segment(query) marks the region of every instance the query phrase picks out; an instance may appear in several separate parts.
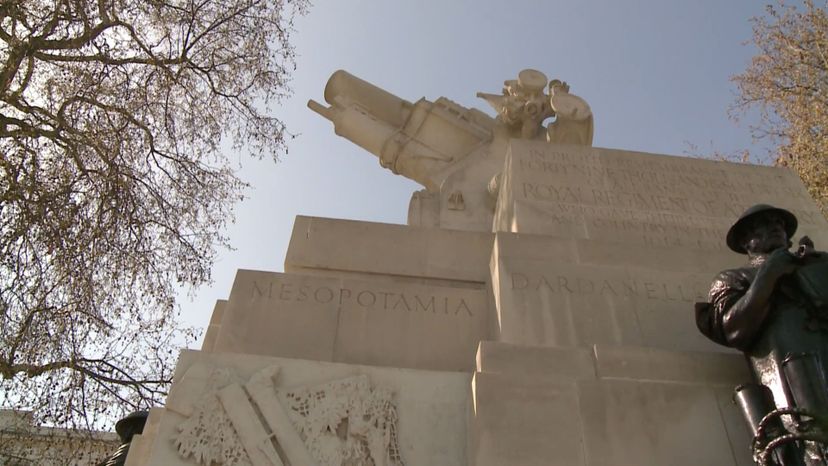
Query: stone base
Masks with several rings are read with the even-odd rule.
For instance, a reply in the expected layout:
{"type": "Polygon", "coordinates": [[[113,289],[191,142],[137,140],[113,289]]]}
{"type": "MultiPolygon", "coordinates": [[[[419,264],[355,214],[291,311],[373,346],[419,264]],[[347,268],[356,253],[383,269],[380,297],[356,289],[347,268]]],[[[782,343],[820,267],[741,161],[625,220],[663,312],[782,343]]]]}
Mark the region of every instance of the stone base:
{"type": "Polygon", "coordinates": [[[753,465],[747,447],[750,439],[737,409],[730,400],[733,387],[747,380],[749,376],[740,355],[682,352],[626,347],[595,346],[593,350],[529,347],[483,341],[478,352],[478,366],[472,383],[473,401],[469,424],[469,464],[475,466],[570,466],[627,465],[644,466],[753,465]]]}
{"type": "MultiPolygon", "coordinates": [[[[329,405],[310,412],[321,417],[309,420],[310,424],[330,424],[335,431],[315,444],[297,444],[298,428],[280,422],[279,408],[257,399],[256,388],[272,382],[271,400],[280,399],[286,416],[280,419],[294,419],[282,395],[298,392],[305,387],[314,387],[359,376],[367,377],[372,389],[388,389],[397,417],[395,436],[399,454],[406,465],[466,466],[466,425],[470,376],[465,373],[440,372],[385,368],[236,354],[183,351],[177,367],[174,385],[164,410],[153,410],[145,432],[130,453],[129,464],[174,466],[197,464],[192,457],[185,458],[177,451],[175,442],[188,421],[199,415],[200,407],[206,398],[220,399],[221,409],[228,414],[242,444],[246,443],[263,452],[272,444],[279,458],[270,458],[263,453],[255,464],[305,466],[304,460],[295,458],[309,458],[319,466],[327,466],[313,454],[317,450],[336,449],[343,440],[356,446],[356,441],[370,435],[374,425],[356,427],[362,417],[343,420],[335,415],[336,396],[341,395],[330,388],[326,394],[329,405]],[[216,370],[223,371],[248,395],[227,404],[233,390],[215,384],[216,370]],[[233,418],[233,412],[240,413],[249,407],[257,414],[240,419],[233,418]],[[264,368],[276,375],[263,382],[260,376],[264,368]],[[263,433],[263,437],[256,437],[257,429],[263,433]]],[[[210,429],[218,428],[215,417],[211,415],[203,433],[205,441],[216,442],[218,437],[210,429]]]]}

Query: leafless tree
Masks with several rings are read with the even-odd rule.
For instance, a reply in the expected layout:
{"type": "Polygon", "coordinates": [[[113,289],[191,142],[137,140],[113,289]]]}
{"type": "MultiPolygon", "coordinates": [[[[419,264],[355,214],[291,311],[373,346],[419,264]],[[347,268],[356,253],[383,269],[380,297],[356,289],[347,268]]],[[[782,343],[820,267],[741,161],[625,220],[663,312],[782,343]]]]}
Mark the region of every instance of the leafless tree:
{"type": "Polygon", "coordinates": [[[755,137],[769,138],[777,149],[773,157],[775,164],[785,165],[797,171],[814,199],[819,203],[824,214],[828,217],[828,13],[826,0],[804,0],[799,8],[780,2],[775,6],[767,6],[767,15],[753,19],[753,43],[759,51],[743,74],[733,77],[739,93],[734,109],[736,115],[749,108],[759,108],[760,124],[752,130],[755,137]]]}
{"type": "Polygon", "coordinates": [[[306,12],[309,0],[0,0],[0,307],[0,406],[31,409],[42,422],[90,429],[96,419],[109,419],[164,399],[179,346],[194,334],[179,324],[174,297],[177,286],[196,286],[208,282],[217,247],[227,245],[222,232],[244,187],[223,149],[248,147],[255,156],[279,157],[289,134],[269,108],[289,92],[288,81],[294,66],[294,52],[289,41],[295,16],[306,12]]]}

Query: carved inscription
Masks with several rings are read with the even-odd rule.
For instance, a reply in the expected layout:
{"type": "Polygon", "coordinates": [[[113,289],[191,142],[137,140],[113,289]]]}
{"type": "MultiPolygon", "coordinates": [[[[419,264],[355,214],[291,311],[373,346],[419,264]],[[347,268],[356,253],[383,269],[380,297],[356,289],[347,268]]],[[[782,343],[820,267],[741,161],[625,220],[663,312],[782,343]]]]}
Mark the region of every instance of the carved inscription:
{"type": "Polygon", "coordinates": [[[258,281],[254,280],[250,289],[251,297],[257,299],[313,303],[327,305],[334,305],[344,309],[351,306],[380,311],[415,312],[442,315],[473,317],[475,313],[465,298],[456,296],[431,294],[427,295],[408,292],[396,292],[371,289],[350,288],[303,284],[286,281],[258,281]]]}
{"type": "Polygon", "coordinates": [[[614,227],[620,227],[624,228],[642,224],[651,224],[650,231],[660,228],[667,228],[668,226],[685,227],[689,226],[702,228],[720,227],[723,231],[727,231],[727,221],[691,215],[666,212],[650,211],[572,204],[557,203],[543,206],[546,211],[563,216],[594,217],[594,222],[612,222],[614,227]]]}
{"type": "MultiPolygon", "coordinates": [[[[785,199],[795,204],[801,202],[810,203],[807,193],[792,177],[765,167],[739,168],[730,167],[726,169],[715,164],[697,160],[687,161],[677,157],[646,157],[639,154],[602,154],[586,150],[576,153],[530,148],[528,156],[518,156],[515,168],[524,174],[517,189],[523,199],[560,204],[577,204],[613,210],[624,209],[666,212],[688,215],[731,218],[740,214],[746,205],[754,203],[757,198],[772,196],[776,199],[785,199]]],[[[823,220],[816,210],[806,211],[796,210],[802,224],[822,225],[823,220]]],[[[577,215],[589,215],[584,212],[568,212],[577,215]]]]}
{"type": "Polygon", "coordinates": [[[714,199],[704,200],[637,192],[624,192],[590,188],[579,186],[561,186],[554,184],[544,184],[524,182],[521,185],[523,199],[555,202],[560,203],[583,204],[613,208],[619,208],[686,213],[701,215],[718,216],[738,215],[742,209],[737,206],[714,199]]]}
{"type": "Polygon", "coordinates": [[[684,247],[719,250],[728,249],[721,239],[725,236],[728,228],[725,219],[717,223],[717,219],[668,213],[626,209],[611,209],[573,204],[549,204],[542,207],[534,206],[543,212],[543,219],[547,223],[587,232],[589,238],[613,241],[625,241],[635,240],[646,246],[671,247],[684,247]]]}
{"type": "Polygon", "coordinates": [[[706,300],[706,285],[701,283],[689,284],[684,284],[636,279],[625,280],[577,277],[558,274],[542,274],[513,272],[511,276],[511,289],[522,292],[529,291],[533,292],[544,291],[555,293],[575,295],[603,295],[615,298],[639,298],[648,300],[667,301],[682,301],[690,303],[706,300]]]}
{"type": "Polygon", "coordinates": [[[536,146],[528,149],[529,157],[522,157],[518,167],[532,173],[556,174],[604,181],[620,188],[639,188],[644,185],[675,193],[677,188],[686,190],[685,194],[700,195],[719,190],[726,191],[738,190],[756,194],[768,193],[803,198],[807,197],[802,187],[797,184],[786,183],[786,178],[792,179],[787,173],[767,167],[725,166],[717,162],[677,157],[631,153],[604,152],[594,149],[573,150],[569,153],[553,149],[541,150],[536,146]]]}
{"type": "Polygon", "coordinates": [[[788,172],[768,167],[738,166],[703,160],[620,152],[589,148],[571,148],[566,150],[517,142],[513,149],[511,191],[514,219],[503,219],[500,228],[530,233],[553,233],[615,242],[634,243],[657,247],[677,247],[710,250],[727,250],[722,241],[733,219],[738,217],[748,205],[770,199],[797,214],[802,233],[819,236],[826,228],[825,220],[796,178],[788,172]]]}

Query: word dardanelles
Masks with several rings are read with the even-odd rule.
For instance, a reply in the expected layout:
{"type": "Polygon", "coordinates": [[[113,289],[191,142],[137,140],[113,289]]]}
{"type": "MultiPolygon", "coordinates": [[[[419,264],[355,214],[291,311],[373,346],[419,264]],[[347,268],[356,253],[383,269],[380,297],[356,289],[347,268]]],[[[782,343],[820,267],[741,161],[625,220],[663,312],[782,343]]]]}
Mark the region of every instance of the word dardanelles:
{"type": "Polygon", "coordinates": [[[690,287],[677,284],[659,283],[646,281],[628,280],[619,281],[611,280],[595,280],[579,277],[552,276],[517,273],[511,275],[511,289],[520,291],[531,290],[535,291],[544,290],[569,294],[592,295],[605,295],[619,297],[639,297],[651,300],[676,301],[694,302],[704,298],[704,294],[697,285],[690,287]]]}
{"type": "Polygon", "coordinates": [[[364,308],[413,312],[428,312],[436,314],[473,316],[473,312],[463,297],[435,296],[422,296],[415,294],[362,289],[336,288],[324,286],[315,286],[285,282],[272,282],[264,284],[254,281],[252,285],[251,296],[260,298],[277,299],[283,301],[310,302],[319,304],[356,305],[364,308]]]}

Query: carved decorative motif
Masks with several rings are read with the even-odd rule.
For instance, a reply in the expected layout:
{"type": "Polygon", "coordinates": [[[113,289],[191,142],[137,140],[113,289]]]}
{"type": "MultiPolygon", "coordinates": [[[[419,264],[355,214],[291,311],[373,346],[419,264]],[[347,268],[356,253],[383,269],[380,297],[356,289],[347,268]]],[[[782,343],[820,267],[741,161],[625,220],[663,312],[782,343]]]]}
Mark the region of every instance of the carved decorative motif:
{"type": "Polygon", "coordinates": [[[371,389],[367,376],[362,375],[335,381],[317,386],[291,390],[283,395],[287,402],[289,416],[296,426],[312,455],[320,464],[350,466],[404,466],[399,449],[397,435],[397,415],[390,390],[382,387],[371,389]]]}
{"type": "Polygon", "coordinates": [[[465,210],[465,203],[462,192],[458,190],[451,193],[448,199],[448,206],[449,210],[465,210]]]}
{"type": "Polygon", "coordinates": [[[584,99],[570,93],[568,84],[556,79],[549,81],[544,74],[537,70],[527,69],[520,72],[517,80],[506,80],[501,95],[478,92],[477,96],[487,101],[498,113],[498,122],[511,131],[511,136],[526,139],[534,139],[539,136],[544,120],[551,117],[556,117],[555,121],[546,126],[546,138],[548,142],[559,144],[573,144],[591,146],[593,137],[593,116],[590,108],[584,99]],[[543,89],[548,86],[549,93],[545,94],[543,89]]]}
{"type": "Polygon", "coordinates": [[[192,458],[197,464],[237,466],[258,465],[281,466],[285,464],[311,466],[315,463],[320,466],[404,466],[397,439],[397,414],[392,390],[382,387],[372,387],[366,375],[350,377],[318,385],[280,390],[273,385],[279,369],[274,366],[262,370],[244,384],[240,383],[229,368],[215,368],[210,373],[206,387],[193,405],[193,412],[179,427],[180,432],[174,440],[177,451],[183,458],[192,458]]]}
{"type": "Polygon", "coordinates": [[[175,445],[180,455],[186,458],[191,456],[197,464],[209,465],[214,463],[230,466],[246,466],[251,464],[243,446],[217,396],[217,391],[235,381],[232,371],[226,368],[222,368],[212,371],[206,389],[195,404],[193,415],[179,426],[180,433],[175,440],[175,445]]]}

